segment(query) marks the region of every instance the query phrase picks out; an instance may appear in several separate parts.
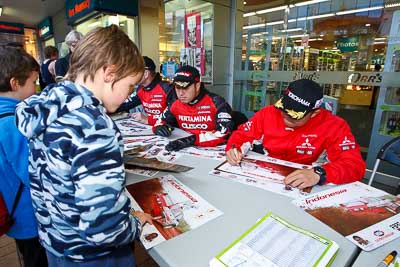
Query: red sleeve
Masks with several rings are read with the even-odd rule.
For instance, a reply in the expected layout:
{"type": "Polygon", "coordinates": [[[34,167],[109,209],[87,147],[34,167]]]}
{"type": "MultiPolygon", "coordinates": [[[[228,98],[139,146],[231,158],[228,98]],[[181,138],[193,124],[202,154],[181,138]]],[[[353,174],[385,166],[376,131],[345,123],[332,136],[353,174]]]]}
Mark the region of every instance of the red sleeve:
{"type": "Polygon", "coordinates": [[[214,120],[215,120],[215,130],[209,131],[200,131],[195,134],[196,138],[195,145],[199,146],[208,147],[213,147],[218,145],[226,141],[227,137],[231,134],[234,125],[231,114],[232,110],[228,103],[226,103],[224,99],[216,96],[213,101],[217,109],[214,120]]]}
{"type": "Polygon", "coordinates": [[[359,145],[355,143],[355,139],[346,122],[342,121],[342,123],[337,129],[336,126],[333,138],[327,143],[327,152],[329,163],[322,165],[326,171],[327,183],[342,184],[361,180],[364,176],[366,165],[361,156],[359,145]]]}
{"type": "Polygon", "coordinates": [[[229,139],[226,147],[226,151],[230,150],[233,144],[238,148],[242,148],[242,145],[248,141],[251,145],[254,140],[259,140],[263,136],[264,132],[264,121],[268,115],[268,111],[265,107],[263,109],[254,114],[254,116],[247,122],[239,126],[237,130],[234,131],[229,139]]]}

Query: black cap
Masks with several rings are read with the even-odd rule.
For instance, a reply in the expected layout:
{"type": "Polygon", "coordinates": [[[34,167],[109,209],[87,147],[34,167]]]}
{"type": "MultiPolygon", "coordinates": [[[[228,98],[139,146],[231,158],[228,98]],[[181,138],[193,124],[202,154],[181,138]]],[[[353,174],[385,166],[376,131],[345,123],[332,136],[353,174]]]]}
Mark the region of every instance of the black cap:
{"type": "Polygon", "coordinates": [[[148,70],[154,71],[156,70],[156,66],[153,60],[150,58],[146,56],[143,56],[143,57],[145,64],[145,69],[148,70]]]}
{"type": "Polygon", "coordinates": [[[178,69],[176,73],[175,74],[174,80],[174,84],[182,88],[186,88],[190,86],[191,84],[195,83],[200,82],[200,74],[198,70],[191,66],[187,65],[178,69]]]}
{"type": "Polygon", "coordinates": [[[281,98],[275,103],[275,107],[285,112],[294,119],[302,119],[307,113],[320,107],[323,101],[323,90],[321,86],[317,83],[311,80],[307,79],[300,79],[290,83],[282,98],[281,98]]]}

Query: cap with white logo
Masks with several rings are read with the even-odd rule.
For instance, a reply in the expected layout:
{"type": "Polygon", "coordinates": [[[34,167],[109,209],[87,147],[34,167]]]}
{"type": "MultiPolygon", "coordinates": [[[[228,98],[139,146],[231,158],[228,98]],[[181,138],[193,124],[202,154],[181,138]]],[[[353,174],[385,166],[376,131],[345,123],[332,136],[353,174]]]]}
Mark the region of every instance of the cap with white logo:
{"type": "Polygon", "coordinates": [[[289,85],[283,96],[276,102],[274,106],[279,109],[280,109],[286,113],[291,117],[298,120],[303,118],[307,113],[320,107],[323,101],[323,90],[321,86],[317,83],[311,80],[307,79],[301,79],[291,82],[289,85]]]}

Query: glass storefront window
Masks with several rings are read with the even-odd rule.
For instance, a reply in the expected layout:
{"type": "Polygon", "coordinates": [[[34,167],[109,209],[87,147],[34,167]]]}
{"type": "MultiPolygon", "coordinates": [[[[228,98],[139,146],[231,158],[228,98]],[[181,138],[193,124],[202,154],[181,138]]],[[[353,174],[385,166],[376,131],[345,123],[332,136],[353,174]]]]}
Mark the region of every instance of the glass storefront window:
{"type": "Polygon", "coordinates": [[[24,33],[25,42],[24,43],[24,47],[25,51],[29,53],[31,55],[39,62],[39,58],[38,54],[37,45],[36,30],[25,28],[24,33]]]}
{"type": "MultiPolygon", "coordinates": [[[[385,5],[384,0],[370,1],[352,1],[332,0],[308,5],[305,1],[291,5],[278,6],[271,6],[265,9],[252,9],[247,5],[248,12],[244,14],[241,70],[245,72],[265,72],[264,77],[269,77],[269,72],[282,71],[282,81],[276,80],[274,87],[277,98],[295,72],[313,71],[320,72],[345,72],[349,71],[366,72],[384,71],[385,57],[387,51],[388,39],[393,13],[400,6],[385,5]]],[[[368,107],[373,99],[374,86],[349,84],[346,79],[333,84],[334,83],[322,80],[317,81],[324,86],[327,95],[339,98],[343,103],[368,107]]],[[[268,93],[256,94],[260,89],[268,92],[272,81],[265,81],[261,86],[256,79],[243,83],[240,92],[235,88],[234,92],[237,99],[253,94],[255,98],[266,97],[268,93]]],[[[252,101],[256,103],[272,104],[276,98],[252,101]]],[[[235,75],[235,77],[248,77],[253,75],[235,75]]],[[[245,106],[236,108],[245,111],[245,106]]]]}
{"type": "Polygon", "coordinates": [[[165,3],[164,10],[160,10],[160,44],[159,48],[160,54],[160,62],[163,64],[173,61],[181,65],[189,65],[197,67],[202,76],[202,82],[212,82],[212,55],[213,23],[213,5],[204,1],[195,0],[190,2],[181,0],[177,0],[165,3]]]}
{"type": "Polygon", "coordinates": [[[44,42],[44,47],[49,46],[55,46],[55,42],[54,38],[51,38],[47,40],[44,42]]]}
{"type": "Polygon", "coordinates": [[[112,14],[106,14],[100,13],[92,18],[81,23],[76,26],[76,30],[80,32],[85,35],[89,31],[96,27],[106,27],[110,25],[114,24],[120,27],[129,37],[132,41],[136,42],[137,37],[136,36],[137,31],[135,27],[136,21],[135,23],[135,18],[131,18],[123,15],[116,14],[110,15],[112,14]]]}

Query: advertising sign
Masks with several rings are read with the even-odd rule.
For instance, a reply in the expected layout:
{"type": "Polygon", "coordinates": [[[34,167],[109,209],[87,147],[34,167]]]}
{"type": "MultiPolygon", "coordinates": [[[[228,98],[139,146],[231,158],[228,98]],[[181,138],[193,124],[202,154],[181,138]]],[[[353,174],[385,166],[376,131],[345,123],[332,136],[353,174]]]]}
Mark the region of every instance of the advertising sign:
{"type": "Polygon", "coordinates": [[[38,33],[40,38],[45,39],[46,39],[53,35],[53,28],[52,21],[51,17],[47,17],[39,23],[38,28],[38,33]]]}
{"type": "Polygon", "coordinates": [[[358,50],[359,44],[359,38],[357,37],[349,37],[345,38],[341,38],[337,40],[337,44],[336,45],[338,49],[342,52],[352,52],[358,50]]]}
{"type": "Polygon", "coordinates": [[[24,34],[24,26],[23,24],[15,23],[4,22],[0,22],[0,32],[3,33],[20,34],[24,34]]]}
{"type": "Polygon", "coordinates": [[[201,46],[201,32],[200,21],[201,17],[199,12],[193,12],[195,13],[186,14],[185,17],[185,47],[188,48],[200,48],[201,46]]]}

